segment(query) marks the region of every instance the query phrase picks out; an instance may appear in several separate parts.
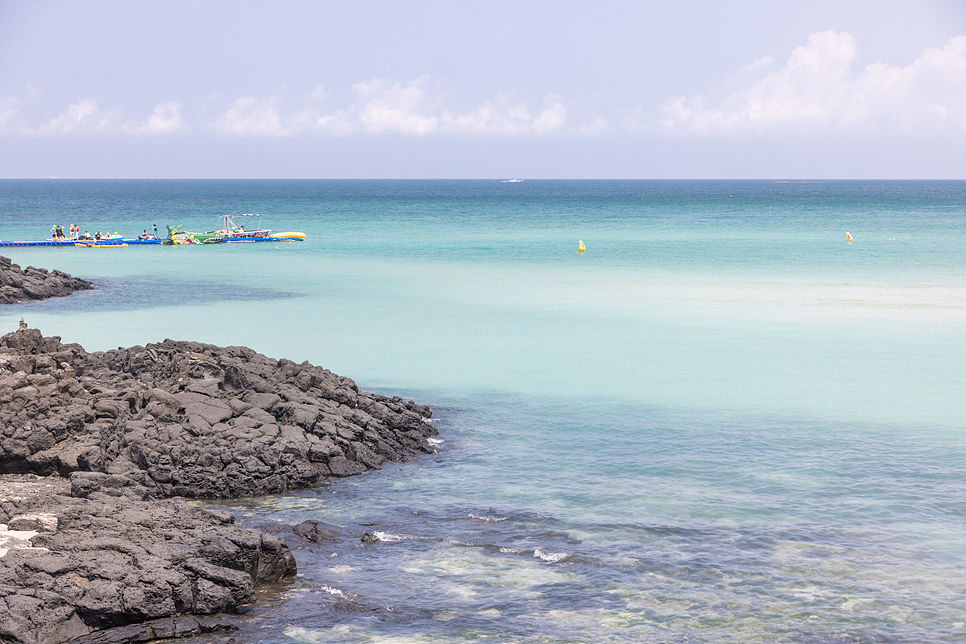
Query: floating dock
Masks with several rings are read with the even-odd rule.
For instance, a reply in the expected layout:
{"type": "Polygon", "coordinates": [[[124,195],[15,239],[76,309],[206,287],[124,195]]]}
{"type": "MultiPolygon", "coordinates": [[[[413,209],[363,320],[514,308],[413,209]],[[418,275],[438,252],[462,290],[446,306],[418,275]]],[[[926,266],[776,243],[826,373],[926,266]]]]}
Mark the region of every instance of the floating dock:
{"type": "MultiPolygon", "coordinates": [[[[144,245],[173,245],[171,239],[115,239],[87,240],[80,239],[74,240],[66,239],[26,241],[0,241],[0,247],[42,246],[59,247],[114,247],[144,245]]],[[[239,238],[229,238],[220,240],[216,243],[263,242],[280,242],[301,241],[305,239],[306,234],[290,232],[292,233],[278,233],[263,237],[239,238]]]]}

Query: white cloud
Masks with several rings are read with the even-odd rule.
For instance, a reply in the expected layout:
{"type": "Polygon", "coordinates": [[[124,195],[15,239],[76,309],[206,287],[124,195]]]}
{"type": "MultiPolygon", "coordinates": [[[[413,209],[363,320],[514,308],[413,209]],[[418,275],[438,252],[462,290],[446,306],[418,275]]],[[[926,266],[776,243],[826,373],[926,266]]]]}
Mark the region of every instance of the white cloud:
{"type": "Polygon", "coordinates": [[[430,95],[425,88],[426,76],[404,84],[376,78],[351,85],[354,101],[343,108],[327,111],[321,106],[331,95],[319,86],[295,103],[305,105],[290,117],[283,116],[279,97],[263,100],[247,97],[236,99],[210,127],[215,130],[236,135],[261,135],[284,136],[302,132],[317,132],[342,135],[356,133],[422,136],[437,134],[544,134],[561,130],[566,120],[566,110],[560,98],[550,94],[545,100],[546,107],[534,119],[523,102],[510,103],[508,97],[500,95],[495,102],[486,101],[479,107],[464,112],[441,108],[442,96],[430,95]]]}
{"type": "Polygon", "coordinates": [[[0,97],[0,133],[4,133],[8,132],[8,128],[24,105],[23,100],[18,97],[0,97]]]}
{"type": "Polygon", "coordinates": [[[121,115],[117,110],[102,111],[95,99],[86,98],[74,103],[70,104],[67,110],[54,118],[47,124],[32,130],[28,128],[24,132],[45,135],[69,134],[83,132],[97,132],[101,133],[110,132],[116,129],[121,115]]]}
{"type": "Polygon", "coordinates": [[[361,112],[358,116],[358,120],[364,130],[369,133],[398,133],[412,135],[423,135],[433,133],[437,128],[439,121],[436,116],[426,116],[420,113],[421,109],[427,101],[426,94],[421,85],[425,78],[417,79],[403,88],[399,82],[390,86],[386,80],[376,78],[371,81],[364,81],[353,85],[352,89],[361,104],[361,112]]]}
{"type": "Polygon", "coordinates": [[[179,131],[183,126],[183,118],[180,109],[180,104],[173,102],[168,102],[157,105],[145,121],[135,126],[128,125],[124,126],[123,130],[130,133],[141,134],[169,134],[179,131]]]}
{"type": "Polygon", "coordinates": [[[241,97],[232,102],[224,114],[211,124],[210,128],[220,132],[238,135],[275,136],[286,136],[291,133],[291,129],[283,125],[278,109],[280,100],[277,95],[265,100],[260,100],[253,97],[241,97]]]}
{"type": "Polygon", "coordinates": [[[500,95],[495,102],[486,102],[477,109],[455,115],[445,110],[441,115],[442,126],[443,131],[452,133],[517,135],[524,134],[542,134],[560,129],[566,119],[566,111],[559,98],[549,94],[544,101],[548,106],[536,118],[532,117],[525,103],[519,102],[511,104],[508,96],[500,95]]]}
{"type": "Polygon", "coordinates": [[[322,86],[317,86],[312,92],[303,98],[304,102],[311,104],[315,103],[319,103],[329,96],[330,92],[326,92],[322,86]]]}
{"type": "MultiPolygon", "coordinates": [[[[285,137],[307,133],[342,135],[361,133],[376,135],[392,134],[408,136],[446,135],[547,135],[553,133],[592,135],[605,131],[608,123],[599,117],[586,124],[566,129],[567,111],[561,97],[551,94],[544,97],[544,107],[534,116],[526,101],[503,94],[476,107],[457,109],[443,106],[447,95],[443,90],[428,91],[426,76],[404,83],[377,78],[352,84],[353,99],[348,105],[335,109],[327,105],[332,95],[320,86],[298,99],[285,101],[279,94],[268,97],[241,96],[226,104],[223,112],[206,126],[209,130],[235,136],[285,137]]],[[[27,104],[21,97],[0,97],[0,134],[12,133],[47,136],[92,133],[119,133],[137,135],[164,135],[189,130],[179,102],[160,102],[143,121],[123,120],[121,110],[103,110],[94,98],[82,98],[45,124],[32,127],[22,125],[27,104]]],[[[40,92],[28,84],[26,93],[31,102],[39,102],[40,92]]],[[[213,95],[205,101],[217,100],[213,95]]]]}
{"type": "Polygon", "coordinates": [[[585,124],[578,127],[574,130],[577,133],[583,135],[594,135],[602,133],[608,129],[608,124],[606,120],[600,117],[595,117],[591,123],[585,124]]]}
{"type": "Polygon", "coordinates": [[[560,128],[566,120],[566,111],[563,105],[559,101],[555,101],[536,118],[531,125],[534,132],[540,134],[554,131],[560,128]]]}
{"type": "MultiPolygon", "coordinates": [[[[0,134],[9,133],[49,136],[98,133],[167,134],[183,129],[184,123],[179,103],[169,102],[157,105],[145,121],[137,124],[131,122],[122,124],[120,110],[102,110],[94,98],[86,98],[70,104],[66,110],[45,124],[34,127],[22,125],[23,118],[16,119],[26,104],[24,100],[18,97],[0,98],[0,134]],[[15,119],[21,122],[18,127],[14,127],[15,119]]],[[[28,84],[26,90],[28,100],[32,103],[38,102],[41,95],[32,85],[28,84]]]]}
{"type": "Polygon", "coordinates": [[[32,103],[37,103],[42,95],[40,91],[32,84],[28,83],[25,89],[25,95],[28,101],[32,103]]]}
{"type": "Polygon", "coordinates": [[[903,67],[874,63],[857,74],[853,69],[856,58],[856,46],[851,34],[827,31],[811,34],[806,45],[796,48],[781,69],[760,75],[773,64],[766,56],[739,71],[735,79],[749,79],[719,103],[701,97],[674,97],[663,103],[661,124],[666,130],[697,132],[776,131],[887,131],[914,134],[948,131],[966,132],[966,36],[953,37],[942,49],[927,49],[913,64],[903,67]]]}

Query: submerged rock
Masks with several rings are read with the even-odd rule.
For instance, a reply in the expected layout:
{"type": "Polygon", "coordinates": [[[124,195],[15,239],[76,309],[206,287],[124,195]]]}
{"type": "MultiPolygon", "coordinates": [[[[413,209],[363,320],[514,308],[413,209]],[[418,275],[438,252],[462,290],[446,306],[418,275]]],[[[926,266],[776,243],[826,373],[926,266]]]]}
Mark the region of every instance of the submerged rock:
{"type": "MultiPolygon", "coordinates": [[[[122,496],[220,498],[263,495],[313,486],[328,478],[350,476],[381,467],[386,461],[404,461],[435,450],[426,439],[439,433],[426,421],[432,411],[413,402],[362,392],[352,380],[310,364],[268,358],[245,347],[218,347],[197,342],[171,341],[89,354],[78,344],[62,344],[59,337],[45,337],[34,328],[0,337],[0,472],[67,476],[76,471],[124,474],[137,483],[137,489],[125,487],[122,496]]],[[[98,483],[92,485],[104,494],[111,494],[98,483]]]]}
{"type": "Polygon", "coordinates": [[[0,304],[10,304],[27,300],[41,300],[53,297],[62,297],[79,290],[89,290],[95,288],[94,284],[57,270],[49,271],[31,266],[21,270],[20,266],[12,263],[11,259],[0,255],[0,304]]]}
{"type": "Polygon", "coordinates": [[[314,542],[318,542],[335,539],[340,535],[340,531],[338,527],[315,520],[307,520],[291,529],[297,536],[306,541],[314,542]]]}

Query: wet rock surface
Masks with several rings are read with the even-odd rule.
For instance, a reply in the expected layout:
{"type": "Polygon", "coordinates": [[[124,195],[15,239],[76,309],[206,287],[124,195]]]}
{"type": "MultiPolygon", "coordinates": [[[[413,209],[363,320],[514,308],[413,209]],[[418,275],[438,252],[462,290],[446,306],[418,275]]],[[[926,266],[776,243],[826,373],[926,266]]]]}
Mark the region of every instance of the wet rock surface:
{"type": "MultiPolygon", "coordinates": [[[[271,359],[244,347],[220,347],[192,342],[172,341],[94,353],[29,328],[0,337],[0,642],[135,642],[231,629],[238,623],[224,613],[238,613],[254,600],[254,588],[295,574],[295,560],[281,536],[235,527],[232,513],[190,506],[184,498],[237,498],[311,487],[328,478],[349,476],[433,452],[429,408],[395,398],[360,392],[353,381],[307,363],[271,359]]],[[[284,530],[310,544],[338,538],[338,528],[312,520],[284,530]]]]}
{"type": "Polygon", "coordinates": [[[29,300],[41,300],[53,297],[62,297],[79,290],[89,290],[95,288],[94,284],[57,270],[50,271],[30,266],[22,270],[19,265],[13,264],[10,258],[0,255],[0,304],[9,304],[29,300]]]}
{"type": "MultiPolygon", "coordinates": [[[[389,461],[404,461],[434,451],[428,439],[438,433],[427,421],[432,411],[413,402],[361,392],[353,381],[310,364],[268,358],[245,347],[223,347],[175,340],[90,354],[77,344],[62,344],[59,337],[45,337],[34,328],[0,337],[0,472],[68,476],[75,470],[127,475],[153,497],[226,498],[262,495],[309,487],[329,478],[357,475],[389,461]]],[[[141,494],[124,486],[118,495],[141,494]]]]}
{"type": "Polygon", "coordinates": [[[79,472],[72,474],[69,490],[61,483],[47,483],[51,479],[19,475],[0,476],[0,539],[14,533],[27,543],[5,543],[9,549],[0,559],[0,642],[61,642],[97,633],[86,641],[138,641],[224,629],[234,624],[230,619],[204,617],[238,611],[253,602],[255,584],[272,583],[296,573],[296,563],[288,546],[276,536],[236,527],[231,513],[191,507],[182,498],[148,501],[136,500],[147,489],[124,476],[79,472]],[[93,491],[95,481],[111,493],[93,491]],[[87,491],[87,498],[68,495],[80,490],[87,491]],[[132,487],[131,495],[117,492],[132,487]]]}

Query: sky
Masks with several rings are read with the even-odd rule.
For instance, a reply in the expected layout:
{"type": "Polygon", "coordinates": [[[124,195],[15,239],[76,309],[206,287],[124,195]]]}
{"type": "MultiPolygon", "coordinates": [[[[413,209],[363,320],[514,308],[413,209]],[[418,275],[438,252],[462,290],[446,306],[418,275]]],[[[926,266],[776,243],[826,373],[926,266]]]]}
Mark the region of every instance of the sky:
{"type": "Polygon", "coordinates": [[[677,2],[457,1],[207,1],[0,0],[0,178],[271,178],[966,179],[966,1],[681,1],[677,2]]]}

